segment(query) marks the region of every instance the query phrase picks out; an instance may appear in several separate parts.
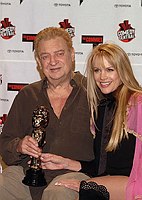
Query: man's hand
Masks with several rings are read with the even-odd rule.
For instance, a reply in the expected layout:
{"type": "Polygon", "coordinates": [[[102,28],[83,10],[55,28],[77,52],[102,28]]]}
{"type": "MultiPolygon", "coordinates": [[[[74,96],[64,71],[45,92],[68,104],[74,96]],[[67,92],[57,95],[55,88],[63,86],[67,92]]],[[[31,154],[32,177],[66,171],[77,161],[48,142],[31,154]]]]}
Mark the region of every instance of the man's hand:
{"type": "Polygon", "coordinates": [[[49,153],[42,153],[40,157],[41,161],[41,167],[44,169],[56,170],[63,169],[67,169],[75,171],[79,171],[81,167],[80,162],[66,158],[64,158],[64,157],[49,153]]]}
{"type": "Polygon", "coordinates": [[[22,139],[21,139],[17,147],[17,152],[21,153],[22,154],[26,154],[31,156],[37,158],[41,155],[41,150],[38,146],[38,142],[33,138],[30,136],[26,136],[22,139]]]}
{"type": "Polygon", "coordinates": [[[61,156],[53,155],[55,154],[46,153],[42,153],[40,158],[41,160],[41,165],[43,169],[57,170],[60,169],[67,169],[69,164],[68,161],[69,163],[69,159],[65,158],[61,156]]]}

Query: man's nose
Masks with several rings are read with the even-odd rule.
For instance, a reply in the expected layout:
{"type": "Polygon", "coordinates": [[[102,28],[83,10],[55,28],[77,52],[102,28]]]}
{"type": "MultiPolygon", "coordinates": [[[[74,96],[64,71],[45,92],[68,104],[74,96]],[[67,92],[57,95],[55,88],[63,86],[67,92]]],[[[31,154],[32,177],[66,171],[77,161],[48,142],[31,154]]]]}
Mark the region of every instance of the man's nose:
{"type": "Polygon", "coordinates": [[[56,59],[56,55],[51,55],[50,58],[50,64],[52,65],[54,65],[59,61],[56,59]]]}

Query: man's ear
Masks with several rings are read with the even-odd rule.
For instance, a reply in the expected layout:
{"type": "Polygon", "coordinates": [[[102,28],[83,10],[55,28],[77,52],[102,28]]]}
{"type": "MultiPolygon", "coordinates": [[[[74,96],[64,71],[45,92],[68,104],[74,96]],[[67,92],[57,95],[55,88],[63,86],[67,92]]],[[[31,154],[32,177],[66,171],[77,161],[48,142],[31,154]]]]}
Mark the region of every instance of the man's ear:
{"type": "Polygon", "coordinates": [[[39,58],[36,56],[35,58],[38,65],[41,70],[42,68],[42,66],[39,58]]]}

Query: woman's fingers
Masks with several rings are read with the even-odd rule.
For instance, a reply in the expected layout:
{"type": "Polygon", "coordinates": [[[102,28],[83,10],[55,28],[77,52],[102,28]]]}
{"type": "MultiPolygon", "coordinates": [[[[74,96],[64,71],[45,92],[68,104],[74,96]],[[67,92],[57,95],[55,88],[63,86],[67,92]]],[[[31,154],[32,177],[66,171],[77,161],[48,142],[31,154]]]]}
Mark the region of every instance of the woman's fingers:
{"type": "Polygon", "coordinates": [[[55,185],[58,186],[63,186],[71,189],[79,192],[80,182],[79,180],[75,179],[69,179],[67,180],[61,180],[56,182],[55,185]]]}

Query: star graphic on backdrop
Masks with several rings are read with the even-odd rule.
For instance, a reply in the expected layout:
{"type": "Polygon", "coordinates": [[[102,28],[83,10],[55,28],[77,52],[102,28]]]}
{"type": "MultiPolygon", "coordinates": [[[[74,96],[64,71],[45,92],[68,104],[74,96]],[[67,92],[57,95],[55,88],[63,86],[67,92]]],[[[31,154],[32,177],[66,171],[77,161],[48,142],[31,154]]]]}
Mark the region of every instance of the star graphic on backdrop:
{"type": "Polygon", "coordinates": [[[80,6],[82,4],[83,0],[80,0],[80,6]]]}
{"type": "Polygon", "coordinates": [[[25,0],[20,0],[20,5],[23,1],[25,0]]]}

